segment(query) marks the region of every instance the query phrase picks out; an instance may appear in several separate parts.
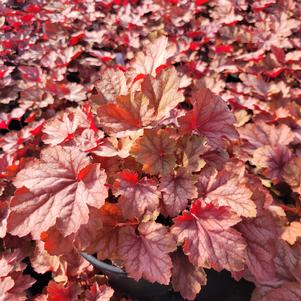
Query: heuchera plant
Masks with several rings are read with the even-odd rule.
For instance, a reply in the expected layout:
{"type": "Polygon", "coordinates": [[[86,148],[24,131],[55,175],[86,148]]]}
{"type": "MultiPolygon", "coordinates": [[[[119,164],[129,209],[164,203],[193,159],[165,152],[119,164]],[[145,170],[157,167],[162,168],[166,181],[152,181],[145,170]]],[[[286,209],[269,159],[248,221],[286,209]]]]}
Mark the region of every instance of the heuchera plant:
{"type": "Polygon", "coordinates": [[[124,1],[8,1],[1,4],[0,69],[0,127],[3,134],[0,140],[0,229],[1,245],[0,266],[0,300],[100,301],[124,299],[109,286],[106,277],[97,274],[91,265],[80,256],[80,252],[96,254],[99,260],[109,259],[137,281],[142,278],[152,283],[169,284],[187,300],[193,300],[207,281],[205,269],[228,270],[236,281],[243,278],[256,284],[251,301],[301,301],[301,173],[300,52],[300,3],[296,1],[236,1],[226,0],[204,1],[124,1]],[[38,296],[29,295],[35,280],[23,272],[29,264],[38,273],[52,272],[52,279],[38,296]]]}

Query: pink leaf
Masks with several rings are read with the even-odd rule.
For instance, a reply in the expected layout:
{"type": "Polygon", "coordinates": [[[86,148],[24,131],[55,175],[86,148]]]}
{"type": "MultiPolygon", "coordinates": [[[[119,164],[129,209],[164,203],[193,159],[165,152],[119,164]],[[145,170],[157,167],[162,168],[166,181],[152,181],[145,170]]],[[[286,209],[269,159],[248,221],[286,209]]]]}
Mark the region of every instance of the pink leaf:
{"type": "Polygon", "coordinates": [[[39,238],[40,233],[47,230],[52,226],[56,224],[59,231],[65,236],[75,232],[79,229],[80,225],[88,223],[89,211],[88,205],[99,208],[104,204],[104,201],[107,196],[107,190],[104,186],[106,179],[104,171],[100,169],[98,164],[88,165],[90,160],[86,155],[75,148],[56,146],[57,147],[47,148],[42,151],[40,160],[36,160],[19,172],[14,182],[16,187],[21,187],[16,192],[14,197],[11,202],[11,210],[8,220],[8,231],[14,235],[24,236],[30,233],[36,238],[39,238]]]}
{"type": "Polygon", "coordinates": [[[292,142],[294,138],[294,134],[288,126],[284,124],[276,127],[273,125],[269,125],[263,122],[255,122],[257,123],[247,124],[246,126],[239,128],[239,133],[241,138],[245,139],[252,145],[257,148],[263,146],[267,145],[276,146],[281,145],[285,146],[292,142]]]}
{"type": "Polygon", "coordinates": [[[172,236],[168,231],[167,228],[160,224],[151,221],[142,223],[138,226],[139,235],[136,234],[134,227],[126,227],[121,229],[120,234],[120,238],[119,253],[121,258],[124,262],[127,271],[131,277],[138,281],[142,277],[151,282],[156,282],[168,285],[171,275],[172,264],[170,256],[168,254],[176,249],[176,244],[172,236]]]}
{"type": "Polygon", "coordinates": [[[286,241],[290,244],[293,245],[295,244],[298,237],[301,237],[301,223],[296,221],[292,221],[290,225],[285,228],[281,236],[282,239],[286,241]]]}
{"type": "Polygon", "coordinates": [[[301,194],[301,156],[299,156],[294,158],[290,161],[285,164],[282,175],[285,181],[291,186],[292,190],[301,194]]]}
{"type": "Polygon", "coordinates": [[[195,185],[196,181],[194,177],[188,172],[183,168],[176,171],[173,175],[169,175],[161,177],[160,181],[160,185],[159,189],[163,192],[163,207],[164,213],[172,217],[176,216],[180,212],[186,208],[189,199],[197,198],[197,189],[195,185]]]}
{"type": "Polygon", "coordinates": [[[246,263],[250,271],[255,278],[258,283],[263,283],[272,280],[275,276],[275,271],[274,258],[276,254],[275,243],[277,236],[275,223],[271,214],[268,210],[260,209],[257,217],[252,219],[244,219],[238,226],[238,230],[241,232],[247,243],[247,254],[246,263]]]}
{"type": "Polygon", "coordinates": [[[178,251],[172,257],[173,264],[172,283],[173,289],[180,292],[183,298],[190,300],[194,300],[197,295],[201,289],[201,285],[206,285],[207,281],[206,273],[203,269],[194,265],[190,263],[186,255],[178,251]]]}
{"type": "Polygon", "coordinates": [[[78,194],[78,201],[84,203],[86,202],[89,205],[96,208],[100,208],[106,198],[108,194],[105,187],[106,179],[106,175],[104,170],[100,168],[100,164],[94,164],[90,164],[80,170],[77,176],[78,184],[77,190],[78,194]]]}
{"type": "Polygon", "coordinates": [[[256,288],[252,295],[251,301],[300,301],[301,299],[301,287],[299,283],[295,282],[286,282],[278,288],[262,287],[256,288]]]}
{"type": "Polygon", "coordinates": [[[150,102],[150,107],[154,109],[156,116],[156,120],[160,120],[169,116],[169,112],[184,100],[183,94],[180,92],[178,92],[180,82],[175,68],[170,68],[161,71],[158,75],[157,78],[153,78],[151,75],[147,75],[144,79],[142,83],[142,92],[146,95],[150,102]]]}
{"type": "Polygon", "coordinates": [[[168,47],[168,37],[162,36],[146,46],[145,50],[138,53],[133,61],[132,66],[135,70],[137,74],[150,74],[154,76],[156,74],[156,70],[160,65],[165,64],[167,60],[174,52],[172,47],[168,47]]]}
{"type": "Polygon", "coordinates": [[[276,279],[276,284],[274,280],[266,284],[270,285],[277,286],[285,281],[293,281],[297,280],[301,284],[301,264],[300,260],[301,248],[301,241],[298,239],[294,245],[290,245],[286,242],[282,240],[275,241],[276,247],[276,256],[274,257],[274,261],[275,265],[277,278],[276,279]]]}
{"type": "Polygon", "coordinates": [[[45,249],[44,247],[44,243],[42,241],[38,241],[32,254],[32,257],[30,258],[31,264],[35,272],[42,274],[46,273],[48,271],[56,272],[59,268],[61,264],[59,257],[55,256],[51,256],[45,249]]]}
{"type": "Polygon", "coordinates": [[[184,242],[183,248],[184,252],[188,257],[191,263],[199,267],[212,268],[218,271],[225,269],[232,271],[239,271],[243,269],[246,255],[246,244],[240,233],[231,227],[239,222],[240,218],[232,213],[225,207],[216,207],[212,204],[202,205],[201,201],[196,201],[192,206],[191,211],[184,211],[183,215],[173,219],[175,224],[172,228],[172,233],[176,235],[179,243],[184,242]]]}
{"type": "Polygon", "coordinates": [[[16,272],[12,274],[12,278],[14,279],[15,284],[13,288],[10,292],[14,294],[17,298],[17,296],[22,300],[21,298],[24,298],[26,293],[26,290],[32,286],[36,281],[35,279],[31,278],[31,276],[27,275],[25,275],[21,272],[16,272]]]}
{"type": "Polygon", "coordinates": [[[129,171],[124,171],[117,174],[119,176],[114,185],[116,189],[116,195],[121,195],[119,199],[119,203],[125,217],[130,218],[140,218],[144,214],[146,210],[153,211],[159,206],[159,193],[157,189],[157,183],[155,180],[149,179],[145,177],[138,181],[138,177],[137,173],[129,171]]]}
{"type": "Polygon", "coordinates": [[[60,144],[66,140],[71,138],[73,134],[74,134],[78,127],[84,127],[88,128],[89,124],[86,117],[80,109],[76,110],[78,111],[72,112],[64,112],[60,113],[50,120],[44,125],[43,130],[44,135],[42,138],[44,143],[52,145],[56,145],[60,144]]]}
{"type": "Polygon", "coordinates": [[[256,207],[255,203],[251,200],[252,192],[248,189],[244,183],[244,179],[224,171],[218,172],[208,177],[201,174],[199,178],[198,187],[200,195],[201,195],[207,199],[211,202],[220,206],[226,206],[230,207],[233,211],[239,215],[249,217],[256,217],[256,207]]]}
{"type": "Polygon", "coordinates": [[[12,253],[8,250],[4,252],[2,252],[0,260],[0,277],[4,277],[8,276],[10,272],[14,271],[17,265],[17,262],[21,260],[21,253],[19,249],[15,249],[12,253]]]}
{"type": "Polygon", "coordinates": [[[92,244],[92,248],[93,252],[97,252],[97,257],[100,259],[105,259],[109,258],[112,259],[119,258],[118,255],[119,229],[120,230],[119,224],[123,225],[127,225],[127,220],[123,216],[121,211],[117,204],[109,203],[106,202],[100,210],[101,215],[101,219],[103,223],[103,228],[99,231],[97,231],[96,235],[97,237],[92,244]]]}
{"type": "Polygon", "coordinates": [[[10,277],[0,278],[0,301],[7,301],[9,300],[9,296],[6,295],[8,291],[12,288],[13,288],[14,284],[15,284],[13,279],[10,277]]]}
{"type": "Polygon", "coordinates": [[[252,157],[251,163],[255,165],[259,168],[264,170],[264,175],[268,176],[272,180],[281,180],[281,175],[286,162],[290,161],[292,155],[290,151],[287,147],[282,145],[272,146],[267,145],[257,148],[253,154],[253,159],[252,157]]]}
{"type": "Polygon", "coordinates": [[[101,94],[104,99],[103,101],[106,103],[109,102],[115,102],[118,95],[124,95],[128,94],[128,91],[126,82],[126,78],[123,72],[117,69],[118,70],[111,69],[107,69],[102,75],[101,80],[100,80],[95,84],[96,88],[101,94]]]}
{"type": "Polygon", "coordinates": [[[182,154],[182,164],[187,170],[191,170],[192,172],[196,172],[200,171],[203,166],[204,168],[205,162],[199,157],[202,155],[207,151],[208,145],[207,141],[205,138],[194,135],[190,136],[186,135],[179,139],[178,143],[180,148],[183,153],[182,154]]]}

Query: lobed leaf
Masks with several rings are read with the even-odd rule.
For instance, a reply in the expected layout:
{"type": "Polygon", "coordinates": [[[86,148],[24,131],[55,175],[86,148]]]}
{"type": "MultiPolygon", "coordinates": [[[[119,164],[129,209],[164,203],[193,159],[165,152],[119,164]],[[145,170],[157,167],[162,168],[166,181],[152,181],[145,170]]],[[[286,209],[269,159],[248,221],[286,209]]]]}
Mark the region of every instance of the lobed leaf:
{"type": "Polygon", "coordinates": [[[88,223],[89,213],[89,205],[93,207],[100,208],[104,203],[107,193],[107,189],[104,185],[106,181],[106,173],[101,169],[99,164],[95,164],[89,165],[90,161],[86,155],[75,148],[58,146],[44,149],[41,153],[41,158],[35,161],[19,172],[14,182],[18,188],[10,204],[10,211],[8,219],[8,231],[14,235],[23,236],[31,233],[33,237],[38,238],[42,232],[55,225],[64,236],[74,233],[79,229],[80,225],[88,223]]]}
{"type": "Polygon", "coordinates": [[[151,282],[157,282],[163,284],[169,284],[171,274],[172,262],[170,257],[168,254],[176,249],[176,243],[172,235],[168,231],[167,227],[152,221],[141,223],[138,228],[139,235],[136,234],[134,227],[125,227],[120,230],[119,254],[124,263],[126,270],[131,277],[138,281],[139,279],[143,278],[151,282]]]}
{"type": "Polygon", "coordinates": [[[174,218],[174,224],[171,231],[177,238],[178,243],[183,243],[183,251],[188,257],[191,263],[199,267],[212,268],[218,271],[225,269],[232,271],[239,271],[243,270],[246,256],[246,242],[238,231],[231,227],[240,222],[240,218],[225,207],[216,207],[211,204],[203,205],[199,199],[194,203],[189,211],[184,211],[183,215],[174,218]]]}

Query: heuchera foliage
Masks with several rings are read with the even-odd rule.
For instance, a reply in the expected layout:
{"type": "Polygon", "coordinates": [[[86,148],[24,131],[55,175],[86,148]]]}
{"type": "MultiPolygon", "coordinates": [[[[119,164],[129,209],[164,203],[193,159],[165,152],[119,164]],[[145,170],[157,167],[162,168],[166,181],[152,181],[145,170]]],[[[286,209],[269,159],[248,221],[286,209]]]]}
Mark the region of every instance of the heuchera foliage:
{"type": "Polygon", "coordinates": [[[109,286],[106,278],[96,273],[92,266],[78,254],[83,251],[111,261],[122,268],[135,280],[143,279],[171,286],[187,300],[193,300],[207,281],[205,269],[228,270],[236,281],[243,278],[256,284],[251,301],[301,301],[301,106],[301,41],[301,3],[293,0],[246,1],[220,0],[205,1],[175,0],[121,0],[85,1],[3,0],[0,5],[0,198],[0,300],[71,301],[84,300],[93,301],[122,300],[122,296],[109,286]],[[51,271],[52,279],[37,296],[31,288],[36,280],[23,272],[29,265],[40,275],[51,271]]]}

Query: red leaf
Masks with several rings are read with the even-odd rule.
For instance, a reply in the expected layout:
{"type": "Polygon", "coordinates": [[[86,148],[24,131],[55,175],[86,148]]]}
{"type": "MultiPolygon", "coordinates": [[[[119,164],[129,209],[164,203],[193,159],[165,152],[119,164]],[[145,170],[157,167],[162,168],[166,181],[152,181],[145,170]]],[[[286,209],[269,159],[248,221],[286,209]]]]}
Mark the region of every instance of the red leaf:
{"type": "Polygon", "coordinates": [[[41,7],[37,5],[33,4],[29,4],[25,9],[26,12],[30,13],[34,13],[36,14],[40,12],[41,11],[41,7]]]}
{"type": "Polygon", "coordinates": [[[69,41],[69,45],[73,46],[74,45],[75,45],[81,40],[85,37],[85,33],[84,32],[80,32],[75,35],[71,36],[71,37],[69,41]]]}
{"type": "Polygon", "coordinates": [[[144,79],[145,75],[146,74],[139,74],[133,79],[133,83],[136,83],[134,82],[141,80],[139,79],[144,79]]]}
{"type": "Polygon", "coordinates": [[[129,171],[124,171],[119,173],[119,176],[114,184],[115,188],[115,195],[121,195],[118,201],[125,217],[128,218],[139,218],[147,211],[153,212],[159,205],[159,193],[157,189],[157,183],[155,180],[149,179],[145,177],[138,181],[137,173],[129,171]]]}
{"type": "Polygon", "coordinates": [[[238,135],[233,125],[236,122],[234,117],[228,108],[226,103],[219,97],[215,95],[205,88],[202,88],[196,92],[192,96],[193,109],[191,111],[187,112],[185,116],[178,119],[181,127],[181,132],[188,133],[194,132],[200,135],[203,135],[207,137],[209,143],[213,146],[223,146],[223,138],[226,138],[230,140],[237,139],[238,135]]]}
{"type": "Polygon", "coordinates": [[[255,12],[259,12],[263,10],[271,5],[275,3],[275,0],[262,0],[260,1],[256,1],[256,2],[252,4],[252,8],[255,12]]]}
{"type": "Polygon", "coordinates": [[[58,256],[62,254],[68,253],[73,250],[72,238],[68,237],[64,237],[56,228],[52,227],[46,232],[42,232],[40,236],[41,241],[45,242],[44,243],[44,249],[51,255],[58,255],[58,256]],[[64,241],[64,243],[63,244],[60,242],[64,241]]]}
{"type": "Polygon", "coordinates": [[[198,5],[196,6],[204,4],[210,1],[208,0],[195,0],[195,5],[198,5]]]}
{"type": "Polygon", "coordinates": [[[81,152],[75,148],[55,146],[57,147],[47,148],[42,151],[40,160],[36,160],[19,172],[14,182],[16,187],[27,186],[17,190],[14,197],[11,202],[11,211],[8,220],[8,231],[15,235],[24,236],[30,233],[36,238],[39,238],[40,233],[48,229],[56,224],[59,231],[65,236],[75,232],[79,229],[80,225],[88,223],[89,210],[88,205],[98,208],[102,206],[107,195],[107,190],[104,185],[106,178],[104,171],[100,169],[99,164],[94,164],[85,169],[84,175],[80,181],[77,181],[77,176],[81,169],[87,166],[90,160],[81,152]]]}
{"type": "Polygon", "coordinates": [[[175,224],[172,228],[172,233],[176,235],[179,243],[184,242],[183,248],[184,252],[188,257],[191,263],[199,267],[212,268],[218,271],[225,269],[232,271],[239,271],[243,269],[246,255],[246,244],[240,233],[231,227],[239,222],[240,218],[232,213],[225,207],[216,207],[210,204],[203,206],[201,201],[196,201],[192,206],[190,211],[184,211],[183,215],[173,219],[175,224]]]}
{"type": "Polygon", "coordinates": [[[272,45],[271,48],[272,53],[274,54],[277,60],[280,64],[285,64],[286,58],[286,56],[284,50],[282,48],[272,45]]]}
{"type": "Polygon", "coordinates": [[[108,258],[113,259],[121,259],[116,255],[118,255],[118,251],[119,231],[121,226],[133,224],[131,222],[126,220],[123,216],[121,211],[117,204],[105,203],[105,205],[100,209],[101,219],[103,223],[103,228],[101,231],[97,231],[97,237],[92,245],[92,252],[98,252],[97,257],[104,260],[108,258]]]}
{"type": "MultiPolygon", "coordinates": [[[[156,68],[155,73],[156,71],[156,75],[157,75],[163,70],[168,68],[169,66],[170,68],[170,64],[164,64],[160,65],[160,66],[156,68]]],[[[177,1],[179,0],[175,0],[177,1]]]]}
{"type": "Polygon", "coordinates": [[[58,284],[53,281],[50,281],[47,287],[48,299],[50,301],[76,301],[77,299],[77,294],[76,287],[72,284],[71,283],[66,286],[68,287],[64,287],[62,284],[58,284]]]}
{"type": "Polygon", "coordinates": [[[215,46],[215,52],[218,53],[229,53],[233,52],[233,47],[230,45],[219,45],[215,46]]]}
{"type": "Polygon", "coordinates": [[[41,80],[40,76],[40,72],[41,72],[39,68],[32,66],[19,66],[18,68],[21,73],[21,77],[22,77],[24,81],[29,81],[40,82],[41,80]]]}
{"type": "Polygon", "coordinates": [[[273,78],[275,78],[282,73],[285,69],[284,67],[280,67],[275,69],[274,69],[270,71],[266,71],[265,74],[270,77],[273,78]]]}
{"type": "Polygon", "coordinates": [[[45,90],[50,93],[57,96],[57,97],[62,98],[66,95],[70,93],[70,89],[63,83],[59,83],[55,82],[50,79],[46,82],[45,90]]]}
{"type": "Polygon", "coordinates": [[[129,276],[138,281],[139,279],[143,278],[151,282],[157,282],[163,284],[169,284],[171,273],[172,264],[170,256],[168,254],[176,249],[176,244],[172,236],[168,231],[167,228],[160,224],[151,221],[142,223],[138,226],[139,235],[136,234],[134,227],[126,227],[121,229],[120,234],[119,254],[124,263],[129,276]]]}

